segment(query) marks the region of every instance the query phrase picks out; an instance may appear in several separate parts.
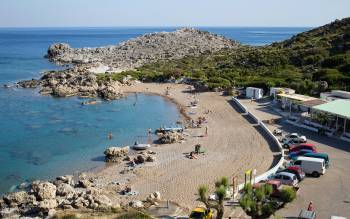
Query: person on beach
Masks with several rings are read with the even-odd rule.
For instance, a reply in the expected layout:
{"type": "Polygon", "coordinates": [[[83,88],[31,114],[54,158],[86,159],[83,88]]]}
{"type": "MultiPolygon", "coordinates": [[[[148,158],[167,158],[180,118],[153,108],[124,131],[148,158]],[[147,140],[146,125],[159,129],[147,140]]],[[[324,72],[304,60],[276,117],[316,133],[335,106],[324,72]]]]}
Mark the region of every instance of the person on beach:
{"type": "Polygon", "coordinates": [[[206,126],[205,129],[205,137],[209,136],[208,135],[208,126],[206,126]]]}
{"type": "Polygon", "coordinates": [[[113,136],[112,132],[109,132],[108,137],[109,140],[112,140],[113,136]]]}
{"type": "Polygon", "coordinates": [[[196,155],[192,152],[190,152],[189,158],[192,159],[197,159],[196,155]]]}
{"type": "Polygon", "coordinates": [[[199,143],[195,145],[195,153],[198,154],[200,153],[201,145],[200,143],[199,143]]]}
{"type": "Polygon", "coordinates": [[[147,131],[148,135],[148,143],[151,144],[152,142],[152,130],[150,127],[147,131]]]}
{"type": "Polygon", "coordinates": [[[308,206],[308,209],[306,210],[310,211],[314,211],[314,208],[313,203],[311,200],[308,206]]]}

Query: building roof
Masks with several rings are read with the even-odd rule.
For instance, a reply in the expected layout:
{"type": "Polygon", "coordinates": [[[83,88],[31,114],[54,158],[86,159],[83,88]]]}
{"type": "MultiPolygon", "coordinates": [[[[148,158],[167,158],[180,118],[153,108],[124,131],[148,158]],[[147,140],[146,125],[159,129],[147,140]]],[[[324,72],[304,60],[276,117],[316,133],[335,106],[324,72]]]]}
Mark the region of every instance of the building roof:
{"type": "Polygon", "coordinates": [[[294,100],[299,101],[306,102],[304,101],[316,100],[317,98],[312,97],[304,95],[298,94],[287,94],[284,93],[276,95],[282,97],[283,97],[294,100]]]}
{"type": "Polygon", "coordinates": [[[336,100],[323,104],[314,107],[312,108],[318,110],[332,114],[334,114],[338,116],[350,119],[350,101],[348,100],[344,100],[338,99],[340,100],[336,100]]]}
{"type": "Polygon", "coordinates": [[[302,104],[302,105],[308,107],[312,107],[326,103],[327,103],[327,101],[319,99],[314,99],[316,100],[312,100],[304,101],[302,104]]]}

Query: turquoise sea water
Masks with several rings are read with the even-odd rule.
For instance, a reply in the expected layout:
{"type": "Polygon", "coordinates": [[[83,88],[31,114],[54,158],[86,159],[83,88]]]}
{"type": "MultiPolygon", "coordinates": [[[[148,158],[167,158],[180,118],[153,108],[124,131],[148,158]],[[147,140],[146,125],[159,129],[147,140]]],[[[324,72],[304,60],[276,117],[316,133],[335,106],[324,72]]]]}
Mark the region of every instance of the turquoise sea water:
{"type": "MultiPolygon", "coordinates": [[[[98,105],[86,106],[81,105],[82,100],[75,97],[62,99],[38,95],[37,90],[9,89],[5,89],[0,86],[0,194],[9,191],[11,187],[25,181],[40,178],[44,179],[63,174],[69,174],[104,165],[102,161],[103,150],[110,145],[127,145],[137,141],[147,141],[146,129],[151,128],[155,129],[161,125],[173,125],[180,118],[175,105],[158,96],[140,95],[131,95],[120,100],[109,102],[102,102],[98,105]],[[108,140],[107,136],[110,131],[114,134],[113,140],[108,140]]],[[[59,68],[43,58],[49,45],[56,42],[66,42],[75,47],[93,47],[114,44],[146,33],[158,31],[171,31],[176,28],[42,28],[26,29],[0,28],[0,85],[11,82],[40,76],[41,71],[59,68]]],[[[308,29],[308,28],[203,28],[201,29],[217,33],[249,45],[262,45],[286,39],[295,34],[308,29]]]]}

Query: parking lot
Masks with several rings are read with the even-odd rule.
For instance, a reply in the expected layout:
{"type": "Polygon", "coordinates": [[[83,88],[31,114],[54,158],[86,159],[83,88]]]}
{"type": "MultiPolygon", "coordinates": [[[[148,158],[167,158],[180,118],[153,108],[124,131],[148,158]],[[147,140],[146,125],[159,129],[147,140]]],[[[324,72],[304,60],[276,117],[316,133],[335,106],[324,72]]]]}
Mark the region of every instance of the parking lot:
{"type": "MultiPolygon", "coordinates": [[[[290,133],[295,132],[304,135],[308,138],[308,143],[314,143],[320,152],[329,154],[330,160],[330,166],[324,175],[318,178],[307,177],[300,185],[300,190],[297,199],[288,205],[283,209],[277,212],[277,215],[289,218],[297,217],[301,209],[306,209],[310,201],[313,202],[318,218],[326,219],[333,215],[341,216],[350,218],[350,143],[325,136],[321,136],[316,133],[297,127],[291,125],[280,119],[277,124],[269,125],[269,129],[273,130],[277,128],[286,133],[290,133]]],[[[266,103],[261,104],[246,100],[242,102],[253,113],[263,120],[272,118],[277,119],[282,118],[271,111],[266,103]]]]}

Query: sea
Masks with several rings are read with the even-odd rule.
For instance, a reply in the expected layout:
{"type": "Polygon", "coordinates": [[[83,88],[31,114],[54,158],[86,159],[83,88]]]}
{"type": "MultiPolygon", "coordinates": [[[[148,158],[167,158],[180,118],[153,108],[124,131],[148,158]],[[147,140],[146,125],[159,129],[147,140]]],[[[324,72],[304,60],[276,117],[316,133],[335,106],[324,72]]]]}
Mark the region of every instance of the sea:
{"type": "MultiPolygon", "coordinates": [[[[61,67],[49,62],[44,56],[49,46],[54,43],[63,42],[69,43],[73,47],[95,47],[115,44],[147,33],[165,31],[175,31],[177,27],[129,27],[115,27],[111,28],[0,28],[0,194],[15,191],[19,184],[38,179],[51,179],[56,176],[66,174],[76,174],[105,166],[102,153],[107,146],[115,146],[132,145],[135,141],[147,143],[148,139],[146,130],[150,128],[154,130],[162,125],[169,126],[175,126],[180,117],[177,107],[162,97],[142,94],[132,94],[119,100],[107,102],[103,101],[96,105],[82,106],[82,100],[76,97],[64,98],[57,98],[39,95],[37,89],[2,88],[4,84],[12,83],[25,79],[38,78],[46,70],[60,69],[61,67]],[[107,137],[110,132],[114,135],[111,140],[107,137]]],[[[238,41],[244,44],[260,46],[287,39],[294,35],[311,28],[225,27],[198,27],[199,29],[215,33],[238,41]]]]}

